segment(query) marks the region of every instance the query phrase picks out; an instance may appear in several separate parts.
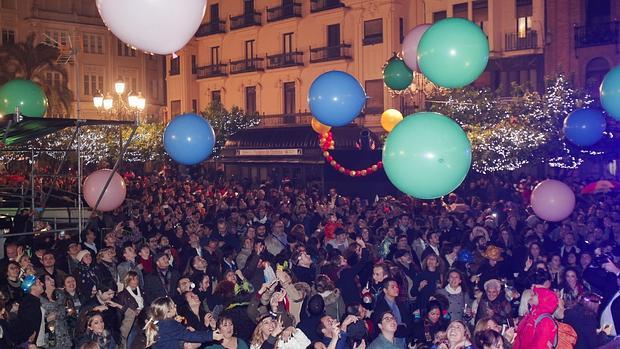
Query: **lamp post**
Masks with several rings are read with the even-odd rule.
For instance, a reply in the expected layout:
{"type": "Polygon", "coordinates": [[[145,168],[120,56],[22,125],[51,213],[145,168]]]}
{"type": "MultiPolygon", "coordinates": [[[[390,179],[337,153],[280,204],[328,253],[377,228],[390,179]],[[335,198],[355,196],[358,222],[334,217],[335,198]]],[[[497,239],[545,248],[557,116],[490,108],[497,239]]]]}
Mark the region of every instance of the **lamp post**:
{"type": "Polygon", "coordinates": [[[106,93],[105,95],[99,91],[93,96],[93,104],[99,113],[102,111],[109,117],[116,114],[119,119],[136,119],[145,108],[146,104],[146,99],[142,96],[141,92],[136,93],[131,91],[125,95],[126,85],[122,80],[118,80],[114,85],[114,90],[115,94],[106,93]]]}

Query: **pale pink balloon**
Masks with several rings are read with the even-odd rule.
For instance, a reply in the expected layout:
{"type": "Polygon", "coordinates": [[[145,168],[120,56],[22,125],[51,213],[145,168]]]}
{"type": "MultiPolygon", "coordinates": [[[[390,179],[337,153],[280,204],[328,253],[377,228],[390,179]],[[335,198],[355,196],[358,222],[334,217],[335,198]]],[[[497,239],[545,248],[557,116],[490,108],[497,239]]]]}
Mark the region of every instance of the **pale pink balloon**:
{"type": "Polygon", "coordinates": [[[407,33],[403,41],[402,46],[402,51],[403,59],[405,63],[411,70],[416,71],[420,71],[418,67],[417,60],[417,51],[418,45],[425,31],[432,25],[428,24],[422,24],[415,27],[407,33]]]}
{"type": "Polygon", "coordinates": [[[575,196],[572,190],[567,185],[560,181],[548,179],[538,184],[534,189],[531,196],[531,205],[534,212],[539,218],[548,221],[557,222],[566,219],[573,212],[575,205],[575,196]]]}
{"type": "MultiPolygon", "coordinates": [[[[114,172],[113,176],[97,208],[100,211],[111,211],[121,206],[125,199],[126,195],[126,184],[122,177],[118,173],[114,172]]],[[[103,169],[92,173],[84,180],[83,189],[84,199],[91,208],[94,208],[108,178],[113,171],[109,169],[103,169]]]]}

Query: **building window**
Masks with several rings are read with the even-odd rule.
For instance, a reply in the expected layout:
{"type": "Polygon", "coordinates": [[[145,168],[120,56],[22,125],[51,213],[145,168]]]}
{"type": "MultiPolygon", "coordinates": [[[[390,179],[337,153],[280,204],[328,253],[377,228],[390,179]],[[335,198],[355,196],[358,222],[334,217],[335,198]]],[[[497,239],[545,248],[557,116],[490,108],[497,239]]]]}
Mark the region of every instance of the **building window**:
{"type": "Polygon", "coordinates": [[[256,87],[254,86],[249,86],[245,88],[245,112],[246,114],[251,115],[256,114],[257,110],[256,105],[256,87]]]}
{"type": "Polygon", "coordinates": [[[173,117],[178,115],[181,114],[181,101],[179,100],[172,100],[171,103],[171,116],[173,116],[173,117]]]}
{"type": "Polygon", "coordinates": [[[103,75],[88,74],[84,74],[84,95],[94,95],[99,92],[104,92],[103,75]]]}
{"type": "Polygon", "coordinates": [[[254,48],[255,40],[248,40],[246,41],[245,42],[245,59],[248,60],[254,57],[254,48]]]}
{"type": "Polygon", "coordinates": [[[67,46],[68,44],[68,33],[63,31],[46,30],[44,33],[44,38],[45,36],[44,42],[51,45],[67,46]]]}
{"type": "Polygon", "coordinates": [[[61,86],[62,82],[62,76],[60,73],[56,72],[47,72],[45,75],[47,86],[52,86],[57,88],[61,86]]]}
{"type": "Polygon", "coordinates": [[[285,82],[283,86],[283,91],[284,103],[283,107],[284,111],[284,115],[290,115],[295,113],[295,82],[285,82]]]}
{"type": "Polygon", "coordinates": [[[472,3],[473,13],[473,21],[477,24],[484,30],[484,22],[488,21],[488,0],[477,0],[472,3]]]}
{"type": "Polygon", "coordinates": [[[130,47],[121,41],[117,39],[117,52],[118,56],[132,57],[136,57],[136,50],[130,47]]]}
{"type": "Polygon", "coordinates": [[[381,114],[384,110],[384,87],[383,80],[380,79],[376,80],[369,80],[365,81],[365,90],[368,97],[366,104],[365,113],[370,114],[381,114]]]}
{"type": "Polygon", "coordinates": [[[0,4],[3,9],[12,9],[12,10],[16,9],[16,0],[1,0],[0,4]]]}
{"type": "Polygon", "coordinates": [[[402,18],[399,18],[399,41],[402,45],[404,38],[404,18],[400,17],[402,18]]]}
{"type": "Polygon", "coordinates": [[[433,13],[433,23],[435,23],[443,19],[447,18],[447,13],[444,9],[444,11],[440,11],[436,12],[433,13]]]}
{"type": "Polygon", "coordinates": [[[377,18],[379,19],[369,20],[364,22],[364,32],[363,45],[369,45],[382,43],[383,39],[383,35],[382,18],[377,18]]]}
{"type": "Polygon", "coordinates": [[[216,47],[211,47],[211,63],[212,65],[216,65],[220,63],[219,56],[219,46],[214,46],[216,47]]]}
{"type": "Polygon", "coordinates": [[[198,106],[197,101],[196,99],[192,99],[192,111],[195,113],[199,112],[198,111],[198,106]]]}
{"type": "Polygon", "coordinates": [[[611,21],[611,0],[587,0],[586,7],[586,24],[589,25],[597,24],[606,23],[611,21]]]}
{"type": "Polygon", "coordinates": [[[211,92],[211,101],[213,105],[217,105],[221,104],[221,91],[219,90],[215,90],[211,92]]]}
{"type": "Polygon", "coordinates": [[[124,76],[120,76],[120,74],[117,78],[117,80],[123,81],[125,84],[127,93],[128,92],[136,92],[138,91],[137,86],[137,78],[132,74],[133,76],[128,75],[124,76]]]}
{"type": "Polygon", "coordinates": [[[83,42],[82,43],[84,53],[95,54],[103,54],[103,36],[101,35],[84,33],[82,37],[83,42]]]}
{"type": "Polygon", "coordinates": [[[191,68],[192,74],[196,74],[197,70],[197,62],[196,55],[191,55],[191,68]]]}
{"type": "Polygon", "coordinates": [[[149,86],[149,93],[152,99],[157,100],[159,96],[158,80],[151,80],[149,86]]]}
{"type": "Polygon", "coordinates": [[[288,53],[293,52],[293,33],[287,33],[283,34],[283,53],[288,53]]]}
{"type": "Polygon", "coordinates": [[[604,77],[610,69],[609,62],[605,59],[601,57],[597,57],[589,61],[586,67],[585,82],[586,92],[588,92],[592,97],[597,98],[599,97],[599,87],[601,84],[604,77]]]}
{"type": "Polygon", "coordinates": [[[532,0],[517,0],[516,4],[517,22],[517,34],[519,38],[525,38],[532,27],[532,0]]]}
{"type": "Polygon", "coordinates": [[[457,4],[453,4],[453,17],[456,18],[461,18],[468,19],[468,3],[461,3],[457,4]]]}
{"type": "Polygon", "coordinates": [[[178,56],[175,58],[171,57],[170,60],[170,70],[169,75],[176,75],[180,74],[180,56],[178,56]]]}
{"type": "Polygon", "coordinates": [[[2,29],[2,44],[4,45],[11,44],[15,44],[15,31],[10,29],[2,29]]]}

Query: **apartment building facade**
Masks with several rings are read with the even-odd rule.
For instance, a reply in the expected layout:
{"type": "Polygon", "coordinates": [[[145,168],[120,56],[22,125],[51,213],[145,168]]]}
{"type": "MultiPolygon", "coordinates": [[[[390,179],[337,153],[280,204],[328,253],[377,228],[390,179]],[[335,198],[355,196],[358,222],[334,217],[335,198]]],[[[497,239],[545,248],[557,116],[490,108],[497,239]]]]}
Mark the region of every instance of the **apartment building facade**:
{"type": "MultiPolygon", "coordinates": [[[[34,32],[36,42],[46,42],[51,45],[62,47],[57,64],[63,64],[68,73],[68,85],[74,96],[70,115],[58,115],[52,107],[48,112],[48,117],[77,117],[77,101],[79,101],[82,118],[99,119],[119,119],[119,114],[100,112],[94,107],[93,96],[98,93],[115,93],[114,84],[121,79],[126,84],[126,91],[141,92],[146,99],[146,107],[142,114],[145,120],[155,122],[164,120],[166,101],[164,62],[163,56],[145,54],[126,45],[115,37],[104,25],[99,15],[94,1],[68,0],[0,0],[0,15],[1,43],[6,44],[25,41],[30,34],[34,32]],[[72,46],[78,53],[72,56],[69,52],[72,46]]],[[[60,83],[62,74],[49,72],[46,77],[48,84],[60,83]]]]}

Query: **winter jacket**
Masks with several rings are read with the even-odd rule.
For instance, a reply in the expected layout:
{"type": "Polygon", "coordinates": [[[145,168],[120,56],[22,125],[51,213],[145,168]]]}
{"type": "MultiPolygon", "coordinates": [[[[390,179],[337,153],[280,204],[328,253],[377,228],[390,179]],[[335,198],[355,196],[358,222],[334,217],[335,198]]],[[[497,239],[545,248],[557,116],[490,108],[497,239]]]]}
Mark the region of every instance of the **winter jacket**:
{"type": "Polygon", "coordinates": [[[160,320],[158,324],[158,334],[156,342],[152,346],[153,349],[177,349],[181,346],[181,342],[200,343],[208,342],[213,340],[213,331],[196,331],[192,332],[188,330],[181,324],[173,319],[160,320]]]}
{"type": "Polygon", "coordinates": [[[538,304],[533,306],[528,314],[522,319],[517,328],[517,334],[514,342],[513,349],[549,349],[549,343],[554,344],[557,331],[557,327],[553,320],[547,317],[539,319],[543,314],[547,314],[551,315],[555,310],[558,305],[558,299],[554,292],[546,288],[536,287],[533,292],[538,296],[538,304]],[[538,318],[538,324],[535,323],[538,318]]]}

